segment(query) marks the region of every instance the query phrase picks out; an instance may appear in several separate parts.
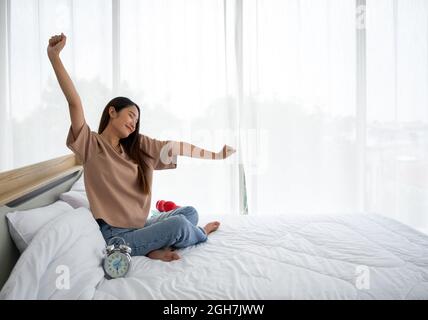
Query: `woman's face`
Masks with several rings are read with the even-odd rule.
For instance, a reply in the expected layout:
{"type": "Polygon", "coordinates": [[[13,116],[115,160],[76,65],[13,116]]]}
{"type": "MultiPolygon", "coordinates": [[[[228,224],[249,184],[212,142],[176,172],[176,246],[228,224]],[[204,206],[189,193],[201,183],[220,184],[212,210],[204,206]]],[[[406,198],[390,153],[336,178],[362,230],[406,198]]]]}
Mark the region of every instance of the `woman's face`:
{"type": "Polygon", "coordinates": [[[128,137],[131,133],[135,131],[135,128],[139,118],[139,114],[138,110],[136,106],[129,106],[122,109],[118,112],[115,111],[114,108],[110,107],[111,124],[118,135],[120,139],[128,137]]]}

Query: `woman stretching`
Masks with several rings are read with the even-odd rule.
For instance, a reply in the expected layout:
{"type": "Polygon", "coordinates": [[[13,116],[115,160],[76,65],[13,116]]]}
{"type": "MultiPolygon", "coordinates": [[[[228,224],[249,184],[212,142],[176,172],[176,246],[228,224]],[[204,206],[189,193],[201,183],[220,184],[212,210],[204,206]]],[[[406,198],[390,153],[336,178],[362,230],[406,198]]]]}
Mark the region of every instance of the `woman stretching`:
{"type": "Polygon", "coordinates": [[[140,109],[137,104],[124,97],[117,97],[108,102],[101,116],[98,133],[91,131],[85,120],[81,100],[59,56],[66,43],[66,36],[62,34],[51,37],[47,49],[47,53],[62,91],[65,96],[69,106],[71,121],[66,143],[83,165],[84,169],[84,180],[91,211],[98,224],[106,242],[116,236],[123,238],[132,249],[132,255],[146,255],[150,258],[168,261],[179,259],[177,253],[172,249],[185,247],[206,241],[209,234],[219,228],[219,221],[210,222],[204,228],[198,227],[198,213],[192,206],[184,206],[148,219],[151,200],[151,191],[153,170],[171,169],[177,168],[177,155],[209,159],[224,159],[236,151],[227,145],[217,154],[184,142],[158,140],[139,133],[140,109]]]}

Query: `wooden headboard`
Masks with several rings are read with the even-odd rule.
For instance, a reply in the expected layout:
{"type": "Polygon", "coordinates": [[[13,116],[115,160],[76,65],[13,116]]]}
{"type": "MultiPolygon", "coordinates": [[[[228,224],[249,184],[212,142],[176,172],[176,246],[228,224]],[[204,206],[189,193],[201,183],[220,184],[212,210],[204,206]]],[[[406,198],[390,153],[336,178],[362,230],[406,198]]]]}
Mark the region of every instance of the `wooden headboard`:
{"type": "Polygon", "coordinates": [[[83,171],[83,168],[77,161],[73,153],[72,154],[9,171],[0,173],[0,253],[2,257],[2,261],[0,264],[0,288],[3,287],[19,257],[19,253],[10,236],[5,214],[12,211],[31,209],[48,205],[58,200],[60,194],[69,190],[74,182],[79,178],[83,171]]]}

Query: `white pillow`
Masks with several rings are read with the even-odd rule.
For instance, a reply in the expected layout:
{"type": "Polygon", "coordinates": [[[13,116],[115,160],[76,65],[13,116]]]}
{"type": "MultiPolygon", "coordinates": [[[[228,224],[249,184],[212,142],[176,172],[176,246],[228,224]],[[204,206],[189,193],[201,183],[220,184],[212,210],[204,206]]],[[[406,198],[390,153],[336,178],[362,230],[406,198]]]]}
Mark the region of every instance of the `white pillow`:
{"type": "Polygon", "coordinates": [[[90,211],[85,208],[79,208],[65,213],[57,217],[41,228],[28,247],[20,257],[7,281],[0,292],[0,300],[15,299],[92,299],[98,284],[105,279],[102,264],[103,254],[105,247],[105,241],[90,211]]]}
{"type": "Polygon", "coordinates": [[[60,195],[60,199],[66,202],[70,205],[75,209],[79,208],[80,207],[84,207],[88,209],[90,208],[89,204],[84,183],[84,175],[82,174],[80,178],[74,183],[69,191],[60,195]]]}
{"type": "Polygon", "coordinates": [[[73,208],[66,202],[59,200],[52,204],[42,207],[25,210],[19,210],[7,213],[7,218],[10,234],[15,244],[21,253],[25,250],[37,232],[46,224],[58,216],[68,211],[73,210],[73,208]]]}
{"type": "Polygon", "coordinates": [[[88,209],[90,208],[89,203],[87,196],[85,192],[75,191],[70,191],[60,195],[59,198],[67,203],[75,209],[79,208],[80,207],[84,207],[88,209]]]}

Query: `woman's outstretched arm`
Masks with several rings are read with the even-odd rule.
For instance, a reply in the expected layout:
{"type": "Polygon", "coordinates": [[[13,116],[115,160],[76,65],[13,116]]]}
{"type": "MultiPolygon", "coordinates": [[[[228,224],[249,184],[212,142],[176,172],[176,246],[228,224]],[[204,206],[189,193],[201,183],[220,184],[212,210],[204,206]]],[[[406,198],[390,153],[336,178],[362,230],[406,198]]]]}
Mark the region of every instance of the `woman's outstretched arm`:
{"type": "Polygon", "coordinates": [[[218,152],[214,152],[203,149],[189,143],[183,142],[174,141],[172,145],[171,152],[172,150],[172,156],[177,155],[190,157],[194,158],[207,159],[218,160],[225,159],[237,151],[230,146],[226,145],[218,152]]]}
{"type": "Polygon", "coordinates": [[[62,32],[61,35],[56,35],[50,38],[47,50],[48,56],[56,75],[57,79],[69,105],[70,116],[72,125],[72,130],[75,137],[77,136],[85,121],[83,109],[79,94],[78,93],[60,58],[59,54],[66,44],[66,37],[62,32]]]}

